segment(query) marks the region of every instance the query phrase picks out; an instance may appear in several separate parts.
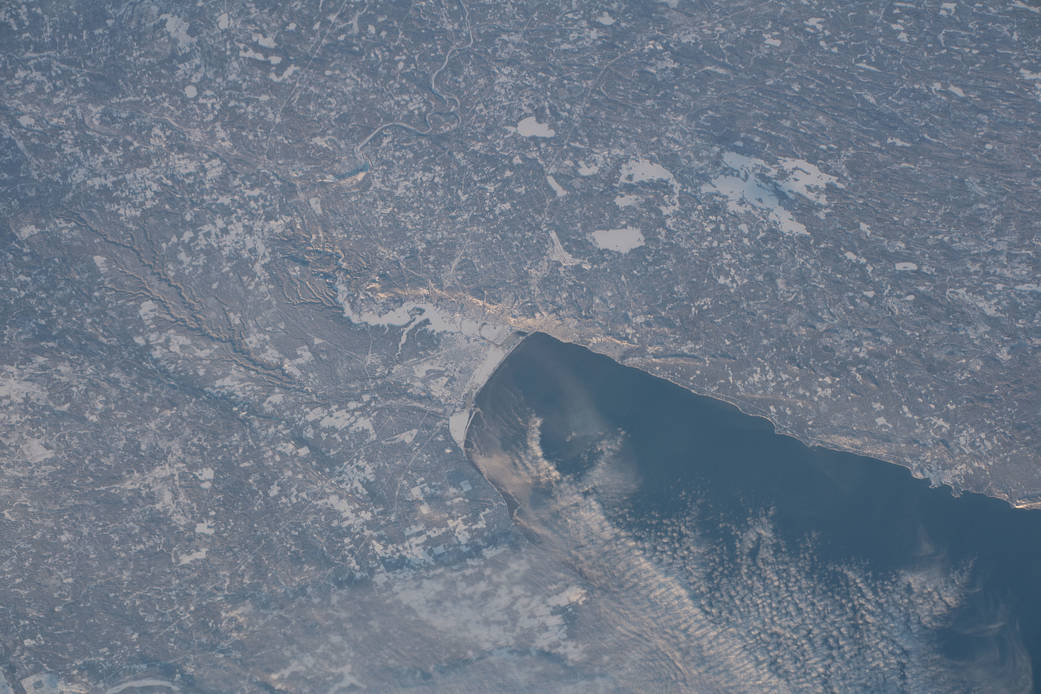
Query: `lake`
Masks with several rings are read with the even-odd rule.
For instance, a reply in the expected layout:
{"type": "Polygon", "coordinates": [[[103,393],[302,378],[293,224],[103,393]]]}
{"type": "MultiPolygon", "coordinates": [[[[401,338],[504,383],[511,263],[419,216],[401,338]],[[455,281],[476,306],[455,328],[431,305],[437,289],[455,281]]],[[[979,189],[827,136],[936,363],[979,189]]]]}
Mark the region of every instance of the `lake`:
{"type": "Polygon", "coordinates": [[[904,467],[869,458],[810,446],[776,433],[768,421],[537,332],[527,337],[505,360],[478,395],[467,439],[468,455],[503,495],[527,540],[572,563],[607,604],[616,604],[648,650],[667,654],[645,659],[649,678],[680,685],[705,677],[725,689],[729,662],[765,687],[844,691],[1039,691],[1041,680],[1041,512],[1014,509],[1001,501],[969,493],[955,499],[950,490],[913,478],[904,467]]]}

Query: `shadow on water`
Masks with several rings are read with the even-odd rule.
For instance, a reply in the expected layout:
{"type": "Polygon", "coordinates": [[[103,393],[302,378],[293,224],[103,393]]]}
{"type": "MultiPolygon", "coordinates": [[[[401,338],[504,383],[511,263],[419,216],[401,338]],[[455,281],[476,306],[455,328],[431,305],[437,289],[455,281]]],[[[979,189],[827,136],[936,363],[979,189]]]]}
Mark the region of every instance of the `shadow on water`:
{"type": "MultiPolygon", "coordinates": [[[[603,505],[611,524],[654,546],[680,542],[672,530],[678,522],[696,528],[697,541],[731,554],[750,518],[768,517],[773,536],[825,585],[838,567],[853,566],[880,580],[904,571],[962,572],[967,586],[945,620],[928,626],[937,651],[952,665],[982,663],[992,669],[1019,669],[1019,683],[1032,681],[1035,692],[1041,689],[1041,512],[1014,509],[998,500],[969,493],[955,499],[948,488],[933,488],[898,465],[817,447],[809,448],[789,437],[776,434],[768,420],[743,414],[730,404],[700,396],[581,348],[538,333],[531,335],[507,358],[478,396],[467,445],[471,453],[492,447],[504,450],[532,445],[529,421],[535,418],[540,455],[565,479],[579,480],[597,474],[605,459],[625,462],[633,483],[612,492],[587,484],[585,493],[612,497],[603,505]]],[[[537,514],[538,494],[516,491],[514,477],[487,475],[507,499],[520,521],[523,513],[537,514]]]]}

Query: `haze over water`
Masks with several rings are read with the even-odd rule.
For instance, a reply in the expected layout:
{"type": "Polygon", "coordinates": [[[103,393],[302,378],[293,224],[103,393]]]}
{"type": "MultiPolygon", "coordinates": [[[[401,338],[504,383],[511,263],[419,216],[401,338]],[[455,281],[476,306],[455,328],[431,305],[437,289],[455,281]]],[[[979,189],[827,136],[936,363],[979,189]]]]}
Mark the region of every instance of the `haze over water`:
{"type": "Polygon", "coordinates": [[[466,447],[476,464],[508,500],[517,523],[532,541],[573,564],[619,629],[632,629],[634,682],[725,690],[783,689],[832,691],[1038,691],[1041,675],[1041,512],[1017,510],[998,500],[971,494],[955,499],[947,488],[933,488],[898,465],[805,445],[774,432],[771,423],[577,347],[537,333],[530,336],[508,357],[478,396],[466,447]]]}

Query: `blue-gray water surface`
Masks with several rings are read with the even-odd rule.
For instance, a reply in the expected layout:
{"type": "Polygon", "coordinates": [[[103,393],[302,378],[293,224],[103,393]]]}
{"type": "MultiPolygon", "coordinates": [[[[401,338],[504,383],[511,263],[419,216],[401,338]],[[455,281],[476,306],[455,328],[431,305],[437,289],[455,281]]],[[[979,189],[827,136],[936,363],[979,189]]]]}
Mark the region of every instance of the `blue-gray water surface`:
{"type": "MultiPolygon", "coordinates": [[[[768,420],[744,414],[727,403],[698,395],[584,349],[538,333],[528,336],[503,363],[478,396],[466,447],[477,465],[506,498],[516,521],[533,542],[556,548],[580,568],[591,566],[624,536],[628,549],[610,557],[616,565],[635,551],[656,567],[625,588],[654,596],[659,580],[679,581],[690,618],[675,628],[672,641],[701,638],[691,624],[712,626],[715,644],[678,649],[680,664],[660,681],[682,688],[700,667],[697,654],[723,648],[765,684],[829,691],[1041,691],[1041,512],[1014,509],[999,500],[971,494],[954,497],[949,489],[913,478],[905,468],[869,458],[806,445],[775,432],[768,420]],[[578,535],[574,528],[594,508],[603,515],[601,529],[578,535]],[[608,534],[602,546],[591,535],[608,534]]],[[[671,604],[641,603],[663,626],[677,611],[671,604]]],[[[611,574],[583,569],[593,592],[612,589],[596,583],[611,574]]],[[[726,674],[717,670],[712,680],[726,689],[726,674]]]]}

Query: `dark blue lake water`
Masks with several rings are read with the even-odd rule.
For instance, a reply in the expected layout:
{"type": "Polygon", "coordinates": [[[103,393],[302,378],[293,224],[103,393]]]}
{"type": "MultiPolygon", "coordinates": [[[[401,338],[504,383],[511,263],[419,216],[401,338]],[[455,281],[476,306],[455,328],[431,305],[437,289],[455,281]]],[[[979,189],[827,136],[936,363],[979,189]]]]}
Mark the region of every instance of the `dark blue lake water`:
{"type": "MultiPolygon", "coordinates": [[[[775,432],[768,420],[743,414],[730,404],[700,396],[583,349],[537,333],[529,336],[504,362],[478,396],[467,447],[476,464],[504,496],[529,538],[581,563],[582,551],[606,552],[589,536],[605,533],[604,546],[617,545],[620,536],[657,568],[627,589],[654,592],[656,580],[679,581],[698,620],[728,635],[728,648],[777,682],[823,691],[1041,691],[1041,512],[1017,510],[998,500],[970,494],[955,499],[948,488],[933,488],[898,465],[806,445],[775,432]],[[603,517],[579,538],[574,528],[592,509],[603,517]]],[[[680,626],[672,639],[698,638],[689,627],[680,626]]],[[[673,608],[648,602],[646,609],[666,615],[673,608]]],[[[611,560],[625,562],[624,551],[611,560]]]]}

